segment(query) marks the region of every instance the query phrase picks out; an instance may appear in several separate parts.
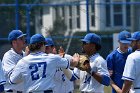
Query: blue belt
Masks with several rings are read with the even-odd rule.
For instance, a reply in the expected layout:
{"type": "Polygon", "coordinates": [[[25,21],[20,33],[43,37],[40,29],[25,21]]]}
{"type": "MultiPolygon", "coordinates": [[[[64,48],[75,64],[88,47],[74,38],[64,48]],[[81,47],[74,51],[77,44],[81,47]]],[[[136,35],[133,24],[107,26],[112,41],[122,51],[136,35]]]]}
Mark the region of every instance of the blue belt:
{"type": "MultiPolygon", "coordinates": [[[[51,90],[45,90],[44,93],[53,93],[53,91],[51,90]]],[[[30,92],[28,93],[32,93],[34,92],[30,92]]]]}
{"type": "MultiPolygon", "coordinates": [[[[13,92],[13,90],[9,89],[11,90],[7,90],[6,92],[13,92]]],[[[22,93],[22,91],[16,91],[16,93],[22,93]]]]}
{"type": "Polygon", "coordinates": [[[134,87],[134,89],[140,89],[140,87],[134,87]]]}

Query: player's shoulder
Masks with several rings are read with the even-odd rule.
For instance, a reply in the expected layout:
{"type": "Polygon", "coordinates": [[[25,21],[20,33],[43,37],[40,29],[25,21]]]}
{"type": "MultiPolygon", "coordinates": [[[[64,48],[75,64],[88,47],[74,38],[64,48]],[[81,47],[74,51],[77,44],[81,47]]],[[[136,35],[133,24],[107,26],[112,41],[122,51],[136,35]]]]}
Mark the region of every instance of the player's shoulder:
{"type": "Polygon", "coordinates": [[[106,60],[98,53],[97,53],[92,57],[91,58],[92,61],[97,61],[103,63],[101,62],[106,62],[106,60]]]}
{"type": "Polygon", "coordinates": [[[5,52],[4,56],[7,56],[8,54],[8,56],[12,54],[12,50],[9,50],[5,52]]]}
{"type": "Polygon", "coordinates": [[[69,60],[73,59],[72,58],[72,56],[68,54],[65,54],[64,58],[68,59],[69,60]]]}
{"type": "Polygon", "coordinates": [[[62,57],[57,54],[48,54],[48,58],[58,60],[62,58],[62,57]]]}
{"type": "Polygon", "coordinates": [[[128,57],[135,58],[137,55],[136,51],[131,53],[128,55],[128,57]]]}
{"type": "Polygon", "coordinates": [[[8,50],[4,55],[2,60],[5,59],[13,59],[15,56],[16,58],[16,56],[13,50],[8,50]]]}
{"type": "Polygon", "coordinates": [[[107,57],[112,57],[117,54],[118,54],[118,53],[117,49],[113,50],[107,57]]]}

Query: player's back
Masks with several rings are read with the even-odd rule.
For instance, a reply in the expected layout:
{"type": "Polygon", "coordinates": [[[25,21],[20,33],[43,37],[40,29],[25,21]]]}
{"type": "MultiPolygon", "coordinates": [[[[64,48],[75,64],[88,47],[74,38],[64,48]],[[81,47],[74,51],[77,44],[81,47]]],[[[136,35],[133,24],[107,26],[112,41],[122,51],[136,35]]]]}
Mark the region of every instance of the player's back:
{"type": "MultiPolygon", "coordinates": [[[[48,55],[42,52],[41,53],[31,54],[30,54],[26,57],[25,57],[18,62],[20,63],[18,63],[16,68],[22,69],[21,74],[22,79],[18,82],[23,81],[25,85],[24,86],[24,90],[27,92],[32,92],[36,91],[36,92],[48,90],[53,90],[55,86],[53,78],[56,71],[56,68],[59,67],[67,67],[66,64],[65,65],[62,61],[63,64],[56,62],[59,60],[61,61],[59,56],[53,55],[48,55]]],[[[19,69],[14,69],[17,70],[19,69]]],[[[18,74],[18,71],[17,72],[18,74]]]]}
{"type": "MultiPolygon", "coordinates": [[[[132,63],[130,60],[129,64],[131,62],[131,65],[134,65],[132,69],[131,67],[132,71],[130,72],[131,74],[130,75],[133,80],[134,80],[133,83],[133,87],[137,87],[140,86],[140,81],[139,83],[140,79],[139,76],[140,78],[140,69],[139,71],[140,65],[140,59],[139,54],[140,56],[140,51],[135,51],[135,52],[130,54],[129,57],[133,59],[131,60],[135,60],[133,62],[135,63],[132,63]],[[132,72],[133,72],[133,73],[132,74],[132,72]]],[[[127,64],[127,66],[128,66],[128,65],[127,64]]],[[[130,68],[130,67],[129,66],[129,68],[130,68]]],[[[126,74],[127,74],[127,73],[126,72],[126,74]]]]}

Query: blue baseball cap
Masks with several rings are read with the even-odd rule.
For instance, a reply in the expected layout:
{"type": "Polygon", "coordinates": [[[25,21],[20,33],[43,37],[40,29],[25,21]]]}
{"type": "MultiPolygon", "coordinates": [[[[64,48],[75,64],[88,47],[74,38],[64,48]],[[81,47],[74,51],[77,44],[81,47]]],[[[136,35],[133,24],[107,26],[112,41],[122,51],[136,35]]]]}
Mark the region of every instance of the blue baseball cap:
{"type": "Polygon", "coordinates": [[[101,45],[101,40],[100,36],[96,35],[98,34],[92,33],[90,33],[86,34],[86,35],[83,40],[82,38],[81,41],[88,43],[94,43],[100,45],[101,45]]]}
{"type": "Polygon", "coordinates": [[[135,40],[140,40],[140,31],[136,31],[138,32],[134,32],[131,38],[127,38],[132,41],[135,40]]]}
{"type": "Polygon", "coordinates": [[[44,46],[54,46],[54,42],[53,42],[52,38],[45,38],[46,45],[44,46]]]}
{"type": "Polygon", "coordinates": [[[127,44],[131,44],[131,41],[127,39],[130,38],[131,38],[131,33],[127,31],[123,30],[125,31],[121,31],[118,36],[118,40],[122,43],[127,44]]]}
{"type": "Polygon", "coordinates": [[[33,35],[30,39],[30,44],[33,44],[41,42],[45,42],[45,39],[43,35],[39,34],[37,34],[33,35]]]}
{"type": "Polygon", "coordinates": [[[11,41],[15,40],[26,35],[27,34],[22,34],[24,33],[20,30],[13,30],[9,33],[8,38],[8,40],[11,41]]]}

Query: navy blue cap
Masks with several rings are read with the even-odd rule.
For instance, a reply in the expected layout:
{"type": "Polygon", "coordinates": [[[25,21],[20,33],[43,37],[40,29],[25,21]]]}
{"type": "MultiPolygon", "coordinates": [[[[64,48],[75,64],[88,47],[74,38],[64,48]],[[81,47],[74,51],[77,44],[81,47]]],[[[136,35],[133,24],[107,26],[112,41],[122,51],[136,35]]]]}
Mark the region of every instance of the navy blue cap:
{"type": "Polygon", "coordinates": [[[138,32],[134,32],[131,38],[127,38],[132,41],[135,40],[140,40],[140,31],[136,31],[138,32]]]}
{"type": "Polygon", "coordinates": [[[89,43],[94,43],[100,45],[101,45],[101,40],[100,36],[96,35],[98,34],[93,33],[90,33],[86,34],[87,35],[83,38],[85,39],[80,39],[84,42],[89,43]]]}
{"type": "Polygon", "coordinates": [[[120,32],[118,36],[118,40],[122,43],[129,44],[131,43],[131,41],[127,39],[130,38],[131,38],[131,33],[127,31],[123,30],[125,31],[120,32]]]}
{"type": "Polygon", "coordinates": [[[8,40],[11,41],[15,40],[26,35],[27,34],[22,34],[24,33],[20,30],[13,30],[9,33],[8,38],[8,40]]]}
{"type": "Polygon", "coordinates": [[[30,44],[33,44],[41,42],[45,42],[45,39],[43,35],[39,34],[37,34],[33,35],[30,39],[30,44]]]}
{"type": "Polygon", "coordinates": [[[52,38],[45,38],[46,45],[44,46],[54,46],[54,42],[53,42],[52,38]]]}

